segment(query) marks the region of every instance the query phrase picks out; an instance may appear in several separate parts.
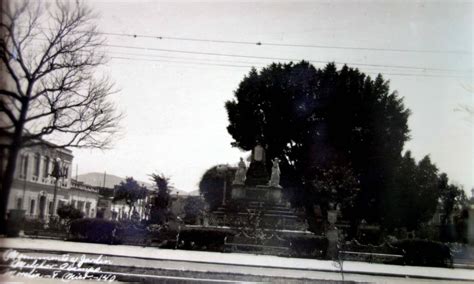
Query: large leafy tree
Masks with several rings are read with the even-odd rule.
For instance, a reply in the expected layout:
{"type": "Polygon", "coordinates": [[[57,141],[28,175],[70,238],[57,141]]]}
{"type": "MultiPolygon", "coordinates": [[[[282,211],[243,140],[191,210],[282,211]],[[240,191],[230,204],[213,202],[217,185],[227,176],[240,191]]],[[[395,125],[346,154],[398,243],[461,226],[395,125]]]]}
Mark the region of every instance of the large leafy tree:
{"type": "Polygon", "coordinates": [[[306,61],[298,63],[280,64],[273,64],[259,71],[254,69],[244,78],[235,92],[235,98],[225,103],[229,119],[228,131],[234,139],[233,146],[246,150],[252,149],[258,140],[266,148],[268,161],[276,156],[280,159],[282,172],[281,183],[284,187],[293,189],[293,204],[310,208],[312,199],[307,195],[313,191],[307,189],[309,181],[313,179],[315,168],[328,167],[328,162],[334,160],[346,161],[352,168],[352,173],[360,183],[360,189],[351,218],[359,220],[363,218],[369,221],[377,221],[383,210],[380,200],[401,158],[404,142],[409,138],[407,120],[410,113],[396,92],[390,92],[388,83],[380,75],[373,79],[357,70],[346,66],[337,71],[335,64],[328,64],[324,69],[317,69],[306,61]]]}
{"type": "Polygon", "coordinates": [[[209,205],[209,210],[214,210],[221,205],[222,205],[223,201],[224,187],[226,194],[225,200],[229,200],[231,196],[231,188],[233,180],[235,175],[236,169],[235,167],[231,167],[227,165],[217,165],[210,168],[205,172],[201,178],[199,185],[199,191],[209,205]]]}
{"type": "Polygon", "coordinates": [[[199,217],[203,215],[206,209],[206,205],[204,200],[203,200],[201,196],[188,196],[186,199],[184,207],[184,222],[188,224],[196,224],[197,221],[199,217]]]}
{"type": "Polygon", "coordinates": [[[155,173],[151,174],[151,180],[155,183],[156,189],[151,200],[150,207],[150,223],[155,224],[163,224],[167,222],[170,214],[169,207],[171,204],[170,188],[169,183],[169,178],[162,174],[158,174],[155,173]]]}
{"type": "Polygon", "coordinates": [[[467,203],[467,198],[463,188],[453,184],[449,184],[449,179],[446,173],[443,173],[439,175],[438,185],[440,192],[441,209],[443,214],[442,217],[441,224],[446,225],[451,221],[450,217],[455,210],[461,210],[463,206],[467,203]]]}
{"type": "Polygon", "coordinates": [[[440,192],[438,182],[438,170],[427,155],[417,163],[411,155],[411,151],[407,151],[402,158],[398,167],[396,169],[392,181],[385,191],[384,198],[380,204],[385,208],[382,214],[383,223],[387,229],[391,229],[399,227],[404,227],[410,230],[418,229],[420,225],[432,219],[437,207],[440,192]]]}
{"type": "MultiPolygon", "coordinates": [[[[327,210],[340,208],[345,218],[351,215],[354,210],[357,195],[360,186],[359,181],[353,172],[352,167],[348,164],[332,161],[325,165],[314,167],[311,171],[313,176],[307,176],[305,186],[305,195],[308,200],[309,204],[318,204],[322,219],[327,220],[327,210]]],[[[308,223],[310,231],[319,232],[324,225],[320,223],[321,219],[317,219],[312,214],[308,216],[308,223]]],[[[314,207],[307,207],[308,210],[314,210],[314,207]]]]}
{"type": "Polygon", "coordinates": [[[113,84],[105,77],[98,76],[97,68],[106,62],[101,50],[104,40],[94,24],[94,12],[80,1],[58,1],[48,4],[44,1],[2,1],[0,12],[0,134],[0,148],[3,160],[6,156],[6,167],[1,169],[0,212],[0,222],[4,220],[18,154],[21,148],[42,144],[44,139],[55,144],[50,147],[78,147],[105,148],[109,146],[116,134],[121,116],[109,99],[114,89],[113,84]]]}
{"type": "Polygon", "coordinates": [[[136,202],[141,199],[145,199],[148,194],[148,189],[144,186],[139,185],[137,181],[132,178],[134,177],[126,177],[125,181],[121,181],[120,184],[115,186],[113,201],[114,202],[122,200],[129,206],[129,215],[131,218],[131,213],[134,211],[136,202]]]}

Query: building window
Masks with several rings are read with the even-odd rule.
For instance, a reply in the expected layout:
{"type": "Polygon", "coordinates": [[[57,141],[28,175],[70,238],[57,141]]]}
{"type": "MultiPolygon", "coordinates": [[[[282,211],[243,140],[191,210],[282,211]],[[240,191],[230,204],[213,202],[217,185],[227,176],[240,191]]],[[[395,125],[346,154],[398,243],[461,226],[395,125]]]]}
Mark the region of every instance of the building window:
{"type": "Polygon", "coordinates": [[[48,213],[50,214],[54,212],[52,212],[53,210],[53,202],[51,201],[50,200],[48,208],[48,213]]]}
{"type": "Polygon", "coordinates": [[[45,157],[44,159],[43,176],[45,178],[47,178],[49,175],[49,169],[50,159],[49,157],[45,157]]]}
{"type": "Polygon", "coordinates": [[[26,179],[25,178],[27,177],[28,169],[28,155],[24,154],[26,155],[21,156],[21,167],[20,178],[26,179]]]}
{"type": "Polygon", "coordinates": [[[69,170],[68,166],[64,166],[63,171],[63,178],[64,176],[67,180],[68,174],[68,170],[69,170]]]}
{"type": "Polygon", "coordinates": [[[34,215],[35,207],[35,201],[33,198],[30,203],[30,215],[34,215]]]}
{"type": "Polygon", "coordinates": [[[86,202],[85,207],[85,215],[86,217],[90,217],[91,202],[90,204],[90,202],[86,202]]]}
{"type": "Polygon", "coordinates": [[[17,198],[16,210],[17,209],[22,209],[23,205],[23,201],[22,198],[17,198]]]}
{"type": "Polygon", "coordinates": [[[78,201],[77,204],[77,209],[81,211],[81,212],[85,212],[83,211],[84,209],[84,201],[78,201]]]}
{"type": "Polygon", "coordinates": [[[33,176],[35,177],[39,177],[40,169],[40,154],[38,153],[36,153],[34,157],[34,169],[33,176]]]}

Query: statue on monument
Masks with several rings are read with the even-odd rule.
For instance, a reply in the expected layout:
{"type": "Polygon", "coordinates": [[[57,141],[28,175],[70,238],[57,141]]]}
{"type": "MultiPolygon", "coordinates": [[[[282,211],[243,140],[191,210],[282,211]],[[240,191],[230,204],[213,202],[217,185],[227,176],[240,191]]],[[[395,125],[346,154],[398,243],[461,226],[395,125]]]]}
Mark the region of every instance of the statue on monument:
{"type": "Polygon", "coordinates": [[[242,157],[241,156],[240,161],[238,164],[238,169],[237,169],[233,183],[233,184],[238,185],[244,185],[246,177],[246,167],[245,162],[244,162],[242,157]]]}
{"type": "Polygon", "coordinates": [[[272,161],[272,168],[271,175],[269,183],[269,186],[280,187],[279,183],[280,181],[280,171],[279,164],[280,160],[278,158],[274,158],[272,161]]]}

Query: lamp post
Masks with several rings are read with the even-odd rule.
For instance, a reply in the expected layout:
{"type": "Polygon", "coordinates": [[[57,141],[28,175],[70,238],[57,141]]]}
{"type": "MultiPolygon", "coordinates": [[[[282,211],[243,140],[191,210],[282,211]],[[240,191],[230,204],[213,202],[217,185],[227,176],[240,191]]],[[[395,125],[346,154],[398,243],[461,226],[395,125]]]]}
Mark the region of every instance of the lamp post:
{"type": "Polygon", "coordinates": [[[51,176],[55,178],[55,182],[53,198],[53,202],[52,207],[50,211],[50,220],[52,219],[54,215],[54,211],[56,203],[57,195],[57,190],[59,179],[60,178],[65,176],[64,170],[65,169],[61,167],[61,160],[59,157],[54,160],[53,165],[51,176]]]}

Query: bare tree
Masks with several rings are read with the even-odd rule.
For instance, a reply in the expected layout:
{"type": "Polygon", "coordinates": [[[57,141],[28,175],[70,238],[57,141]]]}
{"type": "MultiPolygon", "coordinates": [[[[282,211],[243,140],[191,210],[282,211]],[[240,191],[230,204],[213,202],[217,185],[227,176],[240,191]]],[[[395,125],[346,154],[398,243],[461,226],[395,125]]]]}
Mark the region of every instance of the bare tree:
{"type": "Polygon", "coordinates": [[[0,147],[6,155],[6,165],[2,175],[0,198],[0,219],[4,221],[9,193],[13,179],[17,156],[21,148],[42,144],[46,140],[55,144],[51,147],[63,148],[67,147],[108,148],[116,135],[122,115],[109,100],[110,95],[114,93],[113,83],[105,76],[98,77],[100,66],[105,63],[105,56],[101,51],[104,41],[94,24],[95,16],[92,10],[81,2],[61,1],[46,3],[42,1],[20,1],[2,5],[0,29],[0,63],[4,82],[0,86],[0,147]]]}

